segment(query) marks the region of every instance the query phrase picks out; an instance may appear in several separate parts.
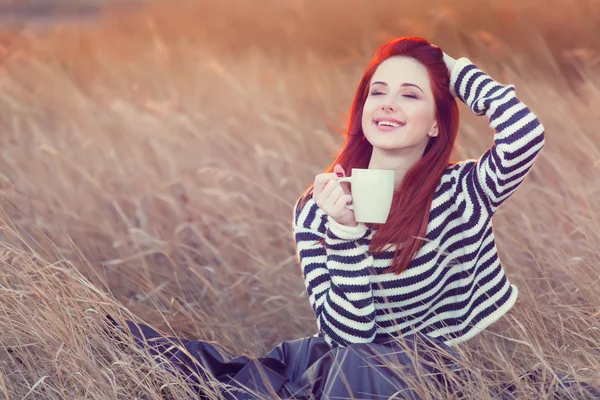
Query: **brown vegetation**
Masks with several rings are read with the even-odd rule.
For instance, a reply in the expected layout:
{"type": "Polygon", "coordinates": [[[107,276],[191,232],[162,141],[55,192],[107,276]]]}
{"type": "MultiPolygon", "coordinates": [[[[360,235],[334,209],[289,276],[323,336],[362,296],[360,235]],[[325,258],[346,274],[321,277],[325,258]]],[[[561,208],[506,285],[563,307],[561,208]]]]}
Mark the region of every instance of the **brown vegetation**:
{"type": "MultiPolygon", "coordinates": [[[[373,1],[249,1],[157,3],[142,13],[108,11],[97,25],[0,34],[0,208],[0,391],[7,398],[160,398],[161,389],[183,396],[186,383],[161,371],[130,343],[117,346],[104,330],[104,313],[142,320],[173,335],[218,341],[235,352],[260,355],[280,341],[315,334],[316,327],[295,256],[291,234],[292,205],[299,194],[331,160],[342,140],[338,132],[365,64],[377,45],[394,36],[425,36],[455,57],[466,56],[499,81],[515,84],[518,94],[546,125],[547,144],[526,182],[495,216],[495,231],[502,261],[510,280],[521,289],[516,307],[487,331],[459,346],[469,368],[485,386],[516,380],[521,397],[529,399],[561,393],[553,373],[567,373],[582,381],[600,382],[600,136],[596,111],[600,105],[599,42],[600,8],[597,1],[528,1],[466,1],[450,6],[443,2],[373,1]],[[550,394],[516,379],[525,370],[540,366],[554,383],[550,394]]],[[[485,120],[473,116],[462,106],[462,123],[454,159],[475,158],[492,144],[493,135],[485,120]]]]}

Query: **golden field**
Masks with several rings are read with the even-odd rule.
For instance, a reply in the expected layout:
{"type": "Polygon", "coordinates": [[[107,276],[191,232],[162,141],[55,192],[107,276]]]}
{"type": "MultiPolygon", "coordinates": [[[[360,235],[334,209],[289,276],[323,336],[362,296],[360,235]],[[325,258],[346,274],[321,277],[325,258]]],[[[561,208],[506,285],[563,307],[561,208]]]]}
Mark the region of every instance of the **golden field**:
{"type": "MultiPolygon", "coordinates": [[[[526,182],[496,215],[494,228],[503,265],[520,294],[516,305],[499,323],[458,347],[466,366],[480,381],[471,384],[483,388],[514,381],[520,398],[580,398],[561,389],[554,374],[565,373],[582,382],[600,382],[600,136],[597,111],[600,107],[600,4],[594,0],[537,2],[533,0],[513,1],[414,2],[393,0],[260,1],[229,0],[219,3],[210,1],[153,3],[139,10],[108,9],[98,23],[0,31],[0,399],[159,399],[166,391],[181,399],[187,391],[185,382],[161,370],[130,342],[117,346],[105,331],[105,313],[145,322],[169,334],[219,342],[234,352],[259,356],[281,341],[315,334],[316,326],[294,250],[291,229],[292,206],[297,197],[332,160],[342,142],[341,132],[357,83],[376,46],[395,36],[424,36],[455,58],[466,56],[499,81],[512,84],[546,127],[546,144],[526,182]],[[541,367],[550,383],[549,391],[518,379],[521,373],[541,367]]],[[[453,159],[476,158],[492,144],[493,130],[461,104],[461,127],[453,159]]],[[[445,395],[421,389],[422,398],[443,399],[445,395]]]]}

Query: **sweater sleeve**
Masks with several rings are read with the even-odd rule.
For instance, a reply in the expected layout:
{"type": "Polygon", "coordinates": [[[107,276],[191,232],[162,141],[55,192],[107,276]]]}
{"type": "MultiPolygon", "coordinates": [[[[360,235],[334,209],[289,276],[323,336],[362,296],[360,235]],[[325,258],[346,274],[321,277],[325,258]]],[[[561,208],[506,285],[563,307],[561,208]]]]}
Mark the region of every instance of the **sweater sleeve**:
{"type": "Polygon", "coordinates": [[[296,203],[293,228],[297,254],[301,266],[310,303],[315,313],[317,325],[327,342],[334,347],[345,346],[351,343],[371,343],[375,337],[375,311],[372,291],[369,276],[369,269],[373,264],[373,259],[368,249],[368,229],[364,223],[352,228],[337,223],[326,215],[311,198],[301,209],[296,203]]]}
{"type": "Polygon", "coordinates": [[[483,194],[492,213],[508,198],[512,195],[523,181],[533,165],[535,159],[544,145],[544,128],[534,113],[521,101],[516,96],[514,86],[497,83],[473,64],[466,58],[459,58],[451,72],[450,85],[451,92],[467,105],[475,115],[484,115],[488,117],[490,126],[495,130],[494,143],[476,162],[472,171],[464,176],[468,184],[474,184],[477,192],[483,194]]]}

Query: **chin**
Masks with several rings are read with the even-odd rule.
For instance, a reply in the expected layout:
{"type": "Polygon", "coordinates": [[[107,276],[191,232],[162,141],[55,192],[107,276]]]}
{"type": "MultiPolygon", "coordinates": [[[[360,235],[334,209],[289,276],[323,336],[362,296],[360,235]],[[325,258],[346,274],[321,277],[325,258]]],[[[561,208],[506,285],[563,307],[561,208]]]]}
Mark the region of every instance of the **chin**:
{"type": "Polygon", "coordinates": [[[379,146],[373,146],[373,148],[381,151],[385,151],[388,152],[393,151],[397,151],[402,149],[406,147],[402,146],[390,146],[383,145],[379,146]]]}
{"type": "Polygon", "coordinates": [[[373,138],[369,139],[370,138],[366,137],[367,141],[375,148],[379,150],[383,150],[387,151],[394,150],[398,150],[403,148],[406,147],[403,143],[393,143],[387,140],[373,140],[373,138]]]}

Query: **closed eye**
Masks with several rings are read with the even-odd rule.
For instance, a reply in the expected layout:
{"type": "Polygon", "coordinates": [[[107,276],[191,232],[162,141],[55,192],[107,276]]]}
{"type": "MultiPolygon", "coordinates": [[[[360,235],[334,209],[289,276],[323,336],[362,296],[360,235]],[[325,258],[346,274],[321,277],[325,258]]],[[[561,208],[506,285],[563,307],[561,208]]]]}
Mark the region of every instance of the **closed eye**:
{"type": "MultiPolygon", "coordinates": [[[[403,95],[403,97],[414,99],[418,99],[418,96],[413,94],[405,94],[407,95],[403,95]]],[[[373,96],[385,95],[385,93],[383,92],[378,91],[374,91],[370,94],[373,96]]]]}

